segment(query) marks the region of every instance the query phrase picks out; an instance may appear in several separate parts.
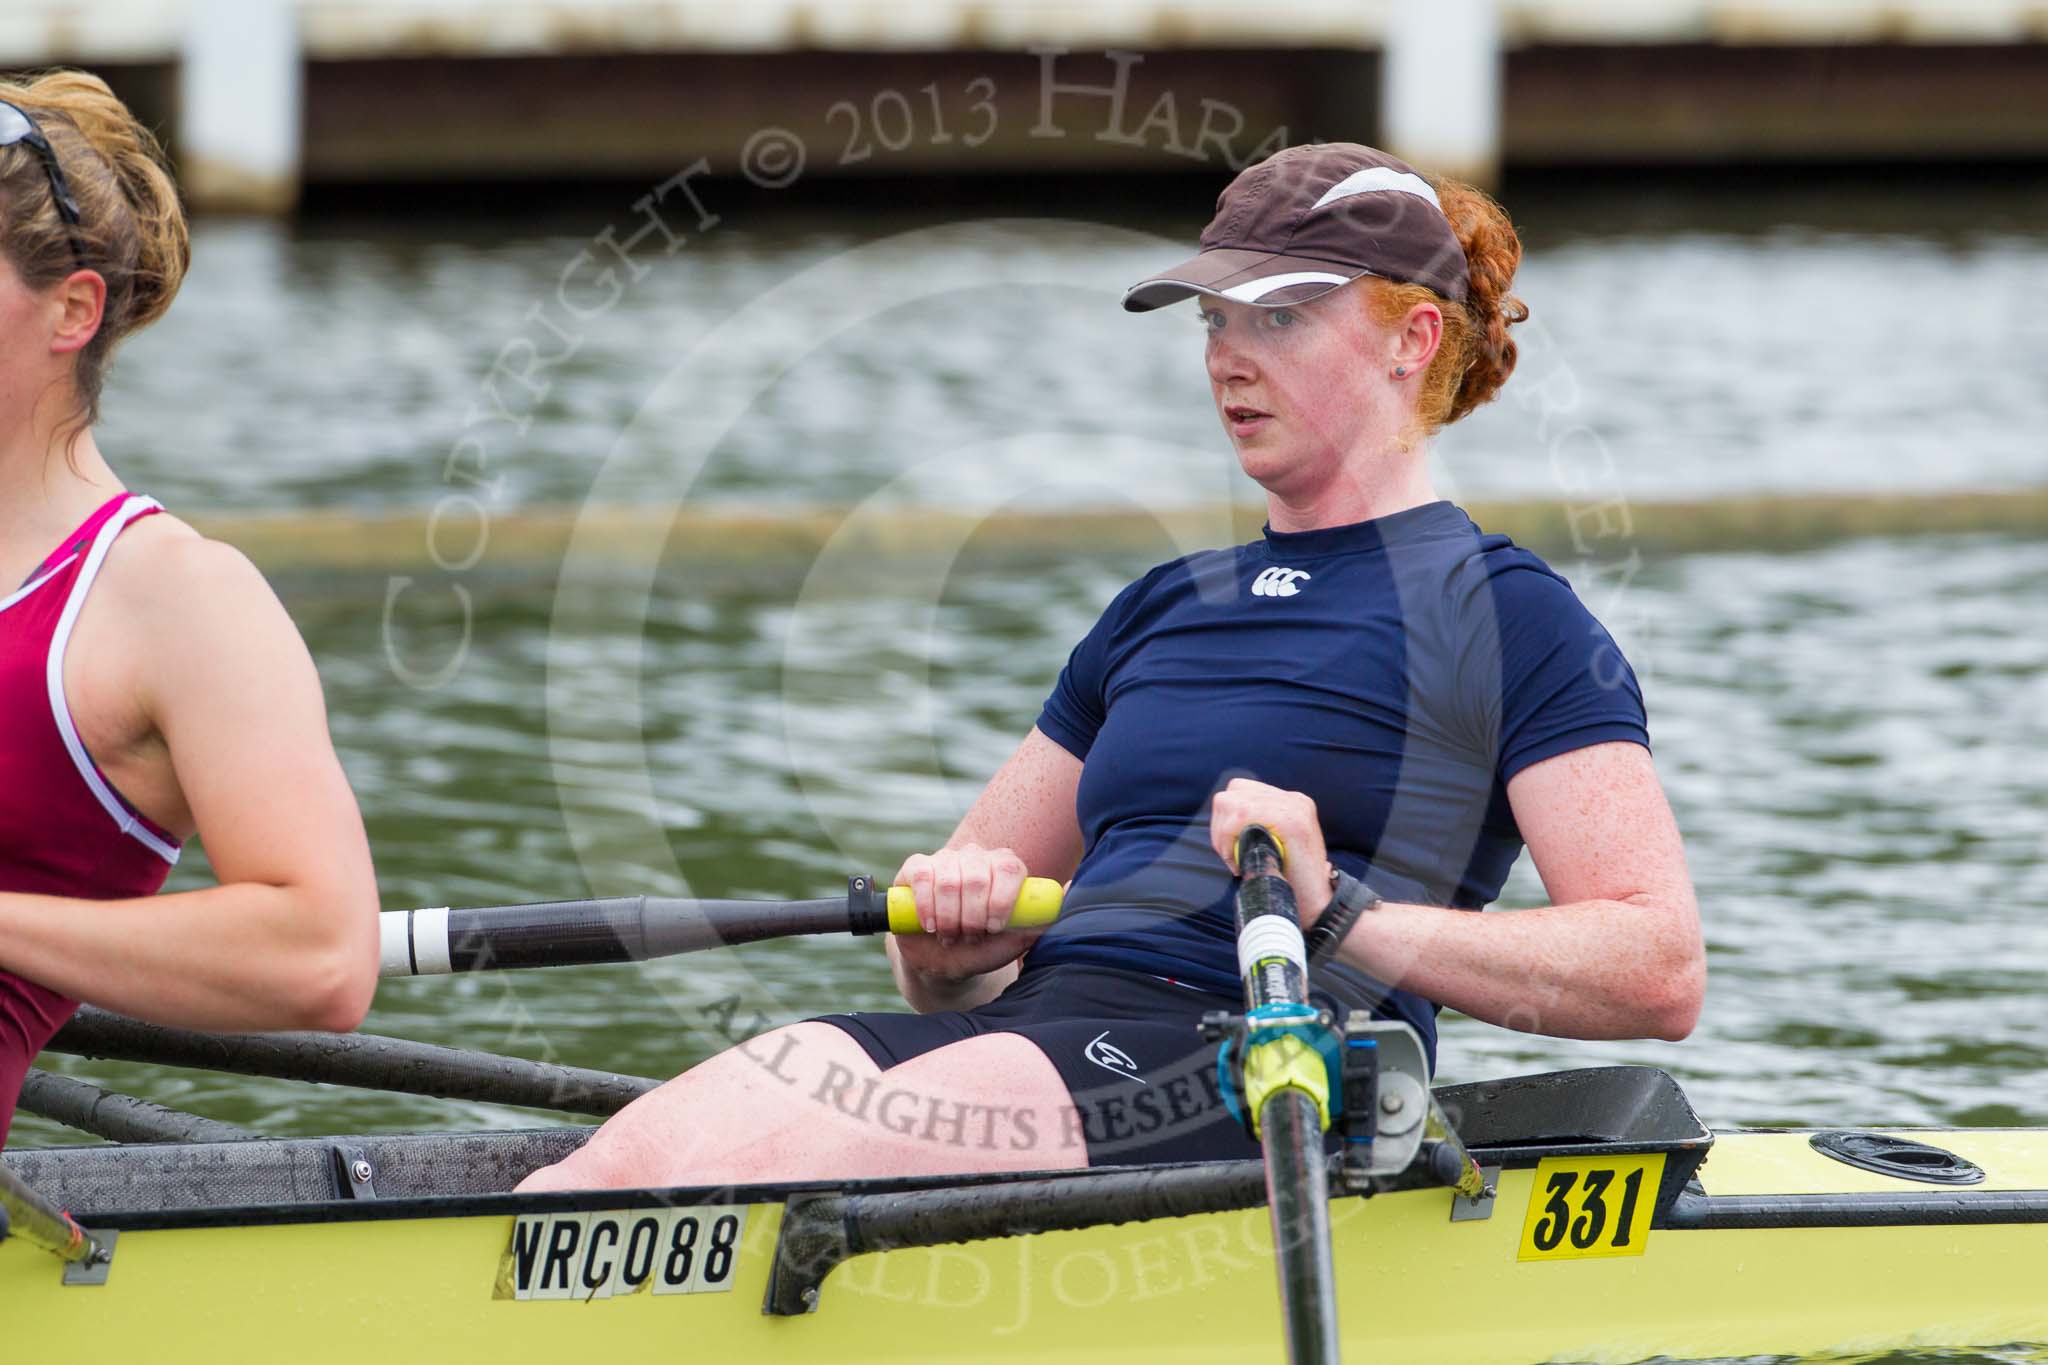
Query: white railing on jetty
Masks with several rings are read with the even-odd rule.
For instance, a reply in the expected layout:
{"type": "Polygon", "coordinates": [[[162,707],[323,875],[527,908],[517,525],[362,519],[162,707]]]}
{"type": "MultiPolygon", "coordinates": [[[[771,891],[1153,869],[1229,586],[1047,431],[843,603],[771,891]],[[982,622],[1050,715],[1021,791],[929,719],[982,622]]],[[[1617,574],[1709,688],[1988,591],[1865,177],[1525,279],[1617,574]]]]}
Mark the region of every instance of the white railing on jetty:
{"type": "Polygon", "coordinates": [[[283,207],[296,195],[304,61],[686,52],[1015,50],[1051,42],[1071,48],[1351,48],[1382,51],[1381,127],[1388,145],[1436,168],[1486,182],[1499,165],[1502,54],[1536,44],[2048,44],[2048,4],[2040,0],[398,0],[0,0],[0,70],[61,63],[175,65],[179,73],[178,149],[189,192],[202,202],[254,208],[283,207]]]}
{"type": "MultiPolygon", "coordinates": [[[[242,12],[276,8],[292,10],[307,57],[330,60],[373,55],[491,55],[610,51],[776,51],[799,47],[883,50],[1018,46],[1037,42],[1144,47],[1379,44],[1395,10],[1426,11],[1438,6],[1381,0],[839,0],[320,0],[241,0],[229,6],[202,0],[8,0],[0,6],[0,63],[23,67],[59,61],[144,62],[178,59],[197,11],[242,12]]],[[[1497,37],[1508,46],[1532,42],[1722,42],[1752,44],[1832,42],[2035,42],[2048,40],[2048,6],[2037,0],[1498,0],[1497,37]]]]}

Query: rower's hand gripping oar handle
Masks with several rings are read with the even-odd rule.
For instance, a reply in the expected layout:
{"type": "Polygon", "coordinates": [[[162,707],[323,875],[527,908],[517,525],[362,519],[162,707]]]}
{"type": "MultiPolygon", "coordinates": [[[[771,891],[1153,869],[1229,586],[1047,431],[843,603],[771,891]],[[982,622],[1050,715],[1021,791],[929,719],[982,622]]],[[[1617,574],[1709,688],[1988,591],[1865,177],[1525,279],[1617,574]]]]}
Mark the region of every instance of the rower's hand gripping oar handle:
{"type": "Polygon", "coordinates": [[[1285,846],[1279,835],[1258,824],[1250,824],[1240,831],[1235,848],[1239,877],[1244,880],[1256,877],[1284,877],[1286,854],[1285,846]]]}
{"type": "MultiPolygon", "coordinates": [[[[1063,884],[1049,878],[1027,877],[1021,887],[1005,927],[1009,929],[1039,928],[1053,923],[1059,915],[1063,898],[1063,884]]],[[[883,912],[886,930],[896,935],[924,933],[917,913],[914,893],[911,887],[898,885],[886,888],[883,912]]]]}

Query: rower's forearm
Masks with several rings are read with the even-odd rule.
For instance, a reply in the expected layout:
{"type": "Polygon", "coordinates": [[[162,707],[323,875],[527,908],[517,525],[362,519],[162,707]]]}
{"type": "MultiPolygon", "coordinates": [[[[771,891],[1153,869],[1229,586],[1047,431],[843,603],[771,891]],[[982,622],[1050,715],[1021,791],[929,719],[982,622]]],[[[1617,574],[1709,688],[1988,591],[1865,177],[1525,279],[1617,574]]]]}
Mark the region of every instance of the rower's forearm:
{"type": "Polygon", "coordinates": [[[1410,904],[1384,904],[1364,915],[1341,949],[1340,959],[1372,976],[1482,1020],[1523,1031],[1590,1039],[1654,1037],[1678,1040],[1691,1031],[1703,996],[1705,971],[1696,913],[1691,907],[1626,901],[1585,901],[1562,905],[1481,913],[1410,904]]]}
{"type": "Polygon", "coordinates": [[[988,1003],[1000,995],[1017,976],[1017,966],[1013,965],[957,981],[942,981],[906,972],[898,982],[906,1000],[917,1013],[971,1010],[988,1003]]]}
{"type": "Polygon", "coordinates": [[[948,1011],[973,1009],[994,999],[1016,978],[1020,970],[1019,962],[1011,962],[987,972],[961,978],[946,978],[919,971],[903,959],[896,939],[891,935],[885,942],[893,973],[900,993],[914,1011],[921,1014],[948,1011]]]}
{"type": "Polygon", "coordinates": [[[170,895],[111,901],[0,893],[0,967],[68,996],[152,1023],[215,1031],[355,1028],[376,989],[376,907],[328,905],[303,888],[241,883],[170,895]]]}

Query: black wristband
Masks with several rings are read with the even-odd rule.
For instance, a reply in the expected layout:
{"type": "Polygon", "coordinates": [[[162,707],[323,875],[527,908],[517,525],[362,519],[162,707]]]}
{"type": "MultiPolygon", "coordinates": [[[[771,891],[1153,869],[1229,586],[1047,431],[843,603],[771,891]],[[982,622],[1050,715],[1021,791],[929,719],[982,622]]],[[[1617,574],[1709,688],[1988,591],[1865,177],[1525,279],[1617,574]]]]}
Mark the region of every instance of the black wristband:
{"type": "Polygon", "coordinates": [[[1380,904],[1382,898],[1362,882],[1339,869],[1332,867],[1332,902],[1306,936],[1309,965],[1320,965],[1331,957],[1362,915],[1380,904]]]}

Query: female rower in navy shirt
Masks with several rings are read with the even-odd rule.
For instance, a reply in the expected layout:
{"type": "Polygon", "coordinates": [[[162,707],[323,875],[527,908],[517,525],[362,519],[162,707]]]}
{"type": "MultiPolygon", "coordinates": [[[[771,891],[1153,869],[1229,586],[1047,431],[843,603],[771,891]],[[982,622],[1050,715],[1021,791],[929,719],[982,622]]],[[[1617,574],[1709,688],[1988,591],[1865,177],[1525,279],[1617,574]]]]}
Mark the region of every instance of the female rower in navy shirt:
{"type": "Polygon", "coordinates": [[[1605,630],[1539,558],[1479,529],[1431,488],[1423,440],[1495,394],[1515,363],[1508,327],[1528,314],[1508,292],[1521,247],[1499,206],[1469,186],[1425,180],[1393,157],[1352,143],[1290,148],[1235,178],[1194,257],[1127,292],[1133,312],[1198,296],[1213,398],[1244,468],[1267,492],[1269,524],[1260,542],[1162,564],[1119,595],[1072,654],[1035,727],[984,790],[943,850],[907,859],[896,880],[914,888],[927,934],[888,941],[899,988],[917,1013],[836,1015],[788,1026],[708,1061],[623,1110],[578,1154],[529,1178],[525,1189],[835,1178],[1243,1156],[1256,1151],[1217,1101],[1213,1050],[1194,1033],[1202,1012],[1239,1006],[1228,852],[1251,821],[1280,834],[1305,925],[1326,913],[1338,868],[1384,898],[1354,920],[1311,980],[1321,1004],[1408,1020],[1433,1050],[1438,1006],[1525,1031],[1584,1038],[1685,1037],[1704,993],[1704,951],[1681,841],[1651,761],[1636,677],[1605,630]],[[1026,874],[1072,881],[1060,921],[1044,932],[1006,929],[1005,914],[1026,874]],[[1526,844],[1553,904],[1480,916],[1526,844]]]}

